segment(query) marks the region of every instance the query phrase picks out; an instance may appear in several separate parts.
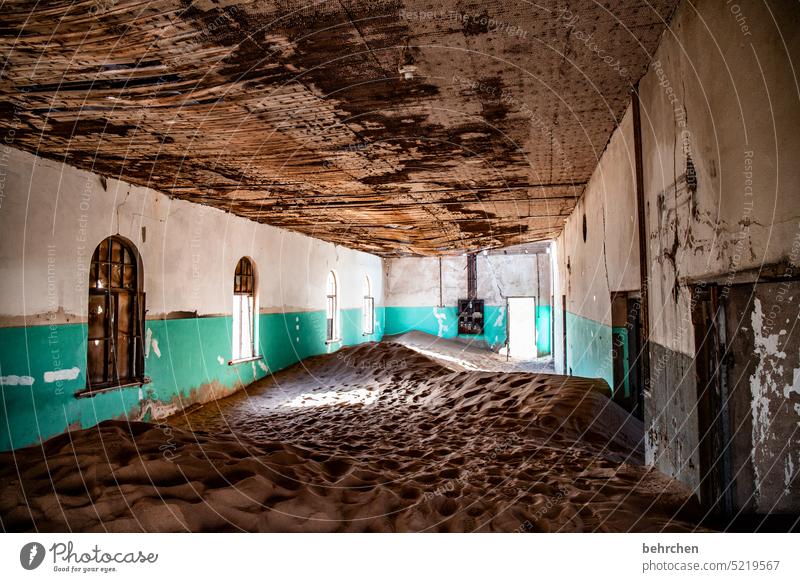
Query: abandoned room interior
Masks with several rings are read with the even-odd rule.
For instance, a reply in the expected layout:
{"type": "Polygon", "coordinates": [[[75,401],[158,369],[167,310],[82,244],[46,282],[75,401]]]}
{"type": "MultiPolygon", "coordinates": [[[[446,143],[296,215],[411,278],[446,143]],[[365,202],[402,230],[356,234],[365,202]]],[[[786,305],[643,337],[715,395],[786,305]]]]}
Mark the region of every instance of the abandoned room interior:
{"type": "Polygon", "coordinates": [[[800,9],[795,1],[636,0],[592,1],[343,0],[306,3],[269,0],[9,0],[0,6],[0,519],[5,532],[794,532],[800,519],[800,86],[800,9]]]}

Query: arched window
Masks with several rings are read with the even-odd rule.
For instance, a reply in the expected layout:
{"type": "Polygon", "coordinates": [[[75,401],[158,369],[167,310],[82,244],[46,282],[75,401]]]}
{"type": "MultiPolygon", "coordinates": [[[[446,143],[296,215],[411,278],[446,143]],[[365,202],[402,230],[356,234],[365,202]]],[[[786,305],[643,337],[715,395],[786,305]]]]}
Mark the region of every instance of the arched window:
{"type": "Polygon", "coordinates": [[[256,281],[252,262],[248,258],[242,257],[236,267],[234,281],[233,310],[232,357],[234,361],[255,357],[255,331],[254,318],[256,281]]]}
{"type": "Polygon", "coordinates": [[[326,309],[327,327],[326,340],[330,342],[338,340],[339,326],[337,283],[336,277],[333,271],[328,274],[326,286],[326,309]]]}
{"type": "Polygon", "coordinates": [[[144,326],[144,295],[141,291],[142,269],[135,247],[129,242],[116,235],[102,241],[93,254],[90,270],[89,283],[87,367],[87,392],[143,382],[144,378],[143,332],[144,326]]]}
{"type": "Polygon", "coordinates": [[[362,323],[363,335],[372,335],[374,332],[374,323],[375,319],[374,314],[374,299],[372,295],[371,282],[369,276],[365,276],[364,281],[362,315],[363,319],[362,323]]]}

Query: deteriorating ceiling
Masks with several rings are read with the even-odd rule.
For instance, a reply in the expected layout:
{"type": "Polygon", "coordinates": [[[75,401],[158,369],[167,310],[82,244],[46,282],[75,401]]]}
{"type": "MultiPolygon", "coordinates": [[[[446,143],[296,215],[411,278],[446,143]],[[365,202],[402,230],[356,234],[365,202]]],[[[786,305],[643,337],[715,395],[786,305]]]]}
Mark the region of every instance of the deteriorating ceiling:
{"type": "Polygon", "coordinates": [[[550,238],[561,229],[627,103],[631,86],[642,75],[677,0],[594,2],[585,0],[466,2],[332,0],[309,5],[293,0],[246,1],[228,0],[49,0],[45,2],[6,0],[0,13],[0,45],[4,59],[0,88],[0,133],[14,146],[256,220],[381,255],[434,254],[496,247],[550,238]]]}

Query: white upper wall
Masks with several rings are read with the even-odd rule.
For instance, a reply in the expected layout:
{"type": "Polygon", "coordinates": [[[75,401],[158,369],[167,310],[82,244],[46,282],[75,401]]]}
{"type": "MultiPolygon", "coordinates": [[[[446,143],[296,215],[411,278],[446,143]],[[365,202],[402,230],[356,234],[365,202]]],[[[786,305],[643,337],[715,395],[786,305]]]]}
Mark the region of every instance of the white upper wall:
{"type": "Polygon", "coordinates": [[[104,190],[100,176],[7,147],[0,151],[6,175],[0,186],[0,229],[3,233],[3,243],[0,247],[0,312],[4,325],[22,325],[21,315],[30,325],[57,311],[56,322],[84,320],[87,307],[88,267],[95,248],[105,237],[116,233],[132,241],[141,255],[144,266],[144,282],[149,317],[186,311],[206,315],[230,314],[235,263],[243,256],[252,257],[257,269],[259,303],[262,312],[314,310],[325,309],[325,282],[328,271],[334,269],[338,275],[341,309],[361,307],[364,276],[369,274],[377,306],[383,304],[383,260],[378,257],[245,219],[209,207],[172,199],[151,189],[109,179],[104,190]]]}
{"type": "Polygon", "coordinates": [[[635,153],[633,139],[632,112],[629,106],[620,124],[613,134],[576,207],[565,223],[563,231],[556,241],[558,261],[558,275],[555,285],[556,305],[561,306],[560,295],[567,295],[567,309],[573,313],[607,325],[611,325],[610,296],[613,292],[634,291],[640,289],[637,212],[635,182],[635,153]],[[587,225],[585,242],[583,236],[583,223],[585,215],[587,225]]]}
{"type": "MultiPolygon", "coordinates": [[[[479,254],[477,258],[477,295],[488,305],[505,305],[505,297],[524,296],[540,296],[541,304],[548,304],[551,291],[549,279],[550,260],[547,254],[523,254],[517,255],[479,254]]],[[[386,306],[427,307],[440,305],[440,291],[439,258],[399,258],[386,260],[386,306]]],[[[441,258],[442,279],[442,305],[456,306],[458,301],[467,297],[467,256],[447,256],[441,258]]]]}

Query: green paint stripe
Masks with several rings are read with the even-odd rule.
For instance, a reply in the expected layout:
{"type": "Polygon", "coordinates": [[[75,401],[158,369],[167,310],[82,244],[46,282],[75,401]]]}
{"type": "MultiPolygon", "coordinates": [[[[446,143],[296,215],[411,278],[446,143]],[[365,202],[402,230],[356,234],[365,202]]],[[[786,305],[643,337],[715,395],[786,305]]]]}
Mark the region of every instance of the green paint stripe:
{"type": "MultiPolygon", "coordinates": [[[[622,357],[623,367],[622,371],[623,377],[623,391],[625,398],[629,398],[631,393],[630,384],[630,372],[629,359],[630,355],[629,348],[629,339],[627,327],[622,326],[620,327],[612,327],[612,342],[614,347],[618,347],[622,352],[622,357]]],[[[611,386],[613,391],[614,386],[613,383],[611,386]]]]}
{"type": "MultiPolygon", "coordinates": [[[[484,309],[484,333],[480,336],[458,336],[457,331],[457,307],[453,306],[440,307],[428,306],[407,307],[403,306],[386,306],[386,335],[394,335],[414,331],[418,331],[445,338],[461,337],[478,341],[485,341],[490,348],[497,349],[506,343],[506,306],[486,305],[484,309]]],[[[541,355],[549,355],[551,348],[551,306],[537,307],[536,321],[537,349],[541,355]]]]}
{"type": "MultiPolygon", "coordinates": [[[[594,378],[603,378],[613,389],[612,340],[612,330],[609,326],[567,311],[566,315],[567,333],[567,372],[573,375],[594,378]]],[[[562,309],[557,309],[556,317],[562,317],[562,309]]]]}
{"type": "Polygon", "coordinates": [[[152,380],[150,384],[110,391],[88,398],[75,398],[75,394],[85,387],[87,325],[83,324],[46,325],[0,329],[0,375],[5,379],[0,384],[1,398],[0,451],[33,444],[63,432],[70,426],[90,427],[104,420],[121,417],[138,408],[142,397],[149,397],[161,404],[175,399],[179,404],[189,405],[192,391],[210,383],[232,390],[293,364],[307,357],[333,351],[343,346],[381,339],[385,323],[384,308],[376,307],[375,333],[365,337],[361,332],[361,308],[340,310],[342,342],[330,345],[325,343],[326,322],[324,311],[260,314],[258,320],[260,362],[247,362],[230,366],[232,317],[222,316],[146,321],[146,330],[151,340],[144,373],[152,380]],[[46,371],[78,369],[75,379],[45,382],[46,371]],[[19,385],[19,377],[33,379],[33,385],[19,385]]]}
{"type": "Polygon", "coordinates": [[[539,356],[543,356],[551,354],[552,310],[550,305],[536,305],[536,337],[537,351],[539,356]]]}

